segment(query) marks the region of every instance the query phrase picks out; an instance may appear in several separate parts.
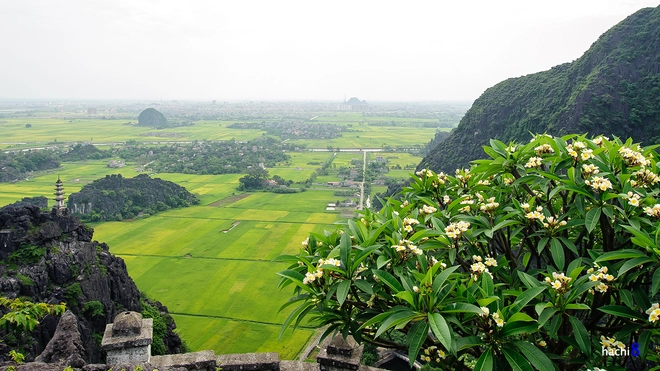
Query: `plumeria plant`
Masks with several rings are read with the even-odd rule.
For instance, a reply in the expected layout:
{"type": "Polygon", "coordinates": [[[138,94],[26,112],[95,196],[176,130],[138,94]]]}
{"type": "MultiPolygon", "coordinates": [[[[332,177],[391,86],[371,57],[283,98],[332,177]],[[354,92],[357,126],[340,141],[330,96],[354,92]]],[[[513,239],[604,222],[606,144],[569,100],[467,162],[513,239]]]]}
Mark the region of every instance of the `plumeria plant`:
{"type": "Polygon", "coordinates": [[[280,273],[282,287],[293,287],[294,295],[282,308],[294,307],[281,331],[304,323],[327,327],[325,335],[337,332],[363,342],[407,351],[412,364],[416,359],[441,369],[522,370],[650,369],[660,362],[660,308],[657,297],[660,286],[660,180],[653,146],[644,148],[631,142],[603,137],[535,135],[529,144],[503,143],[494,139],[484,150],[491,159],[475,161],[470,169],[459,169],[452,175],[425,170],[416,173],[398,201],[391,197],[377,213],[365,209],[360,216],[325,234],[311,234],[303,243],[299,254],[278,257],[292,265],[280,273]],[[406,342],[394,341],[393,332],[404,333],[406,342]]]}

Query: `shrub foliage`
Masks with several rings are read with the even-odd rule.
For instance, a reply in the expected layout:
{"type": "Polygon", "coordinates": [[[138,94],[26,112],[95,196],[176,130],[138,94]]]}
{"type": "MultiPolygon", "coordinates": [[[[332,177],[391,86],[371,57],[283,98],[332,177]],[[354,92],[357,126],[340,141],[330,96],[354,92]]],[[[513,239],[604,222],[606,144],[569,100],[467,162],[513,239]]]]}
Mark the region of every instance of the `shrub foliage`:
{"type": "Polygon", "coordinates": [[[570,135],[559,138],[537,134],[529,144],[503,143],[494,139],[484,150],[491,159],[474,161],[471,169],[459,169],[452,175],[424,170],[417,172],[399,200],[389,199],[378,213],[366,209],[361,216],[326,234],[312,234],[303,243],[299,254],[278,257],[292,266],[281,272],[280,286],[292,286],[295,294],[283,307],[295,307],[281,330],[304,323],[327,327],[326,335],[335,332],[377,345],[406,350],[410,357],[444,370],[476,369],[571,370],[598,367],[610,370],[629,368],[648,369],[659,361],[660,325],[657,293],[660,286],[660,205],[657,199],[660,185],[653,147],[641,148],[630,141],[570,135]],[[625,348],[630,355],[602,356],[602,352],[625,348]],[[402,332],[406,337],[404,344],[389,340],[402,332]]]}

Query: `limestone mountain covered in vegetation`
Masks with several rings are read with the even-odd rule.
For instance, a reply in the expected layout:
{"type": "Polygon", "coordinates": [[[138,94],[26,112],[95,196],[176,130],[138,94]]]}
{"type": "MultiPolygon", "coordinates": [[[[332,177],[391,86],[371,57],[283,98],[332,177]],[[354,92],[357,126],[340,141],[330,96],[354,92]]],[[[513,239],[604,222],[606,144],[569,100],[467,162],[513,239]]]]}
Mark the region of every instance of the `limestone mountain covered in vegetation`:
{"type": "Polygon", "coordinates": [[[138,126],[157,127],[162,127],[166,126],[168,122],[166,118],[162,113],[157,110],[153,108],[148,108],[142,111],[138,117],[138,126]]]}
{"type": "Polygon", "coordinates": [[[187,206],[198,203],[198,199],[184,188],[174,183],[157,178],[151,178],[144,173],[133,178],[125,178],[118,174],[112,174],[84,186],[79,192],[69,195],[68,206],[74,214],[78,215],[84,220],[89,221],[130,219],[142,214],[151,214],[173,208],[187,206]]]}
{"type": "Polygon", "coordinates": [[[660,7],[643,9],[630,16],[605,33],[577,60],[554,67],[550,70],[506,80],[486,90],[473,104],[450,137],[429,153],[418,167],[450,172],[483,155],[482,147],[491,139],[498,139],[505,142],[512,140],[530,140],[530,133],[547,133],[555,135],[564,135],[572,132],[612,135],[624,138],[630,137],[645,144],[660,143],[660,7]]]}
{"type": "MultiPolygon", "coordinates": [[[[65,210],[42,212],[36,205],[20,206],[10,206],[0,208],[0,296],[10,299],[28,300],[37,303],[64,303],[77,317],[83,346],[85,350],[83,357],[87,362],[94,363],[102,362],[104,357],[99,344],[107,323],[111,322],[120,311],[129,310],[142,312],[145,317],[154,318],[154,342],[152,346],[152,354],[179,353],[182,349],[182,342],[174,332],[175,325],[166,308],[156,302],[151,302],[141,295],[133,280],[129,276],[124,261],[110,253],[108,245],[92,240],[93,230],[65,210]]],[[[23,334],[12,332],[9,324],[0,326],[0,362],[7,362],[9,350],[20,349],[28,361],[41,352],[54,333],[59,318],[47,315],[35,329],[23,334]]],[[[7,314],[8,308],[0,305],[0,315],[7,314]]]]}

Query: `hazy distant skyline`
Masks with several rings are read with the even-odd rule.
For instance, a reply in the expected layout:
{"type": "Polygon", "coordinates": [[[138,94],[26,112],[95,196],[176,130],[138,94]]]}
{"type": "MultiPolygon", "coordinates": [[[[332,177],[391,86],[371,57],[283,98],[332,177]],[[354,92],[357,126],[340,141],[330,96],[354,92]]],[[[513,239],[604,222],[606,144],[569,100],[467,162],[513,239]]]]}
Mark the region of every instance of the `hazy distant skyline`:
{"type": "Polygon", "coordinates": [[[503,80],[549,69],[553,66],[578,59],[602,33],[641,8],[658,6],[659,1],[634,0],[474,1],[308,1],[213,1],[77,0],[56,2],[48,0],[0,0],[0,99],[271,100],[314,100],[337,101],[354,96],[369,101],[425,101],[444,100],[471,101],[479,97],[485,89],[503,80]]]}

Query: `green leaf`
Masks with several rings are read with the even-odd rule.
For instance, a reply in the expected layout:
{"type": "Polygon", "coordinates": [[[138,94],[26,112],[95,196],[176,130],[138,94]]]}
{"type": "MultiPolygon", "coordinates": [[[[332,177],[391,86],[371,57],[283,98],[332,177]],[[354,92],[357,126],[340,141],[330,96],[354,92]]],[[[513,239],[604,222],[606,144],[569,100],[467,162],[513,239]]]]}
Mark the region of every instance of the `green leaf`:
{"type": "Polygon", "coordinates": [[[450,304],[441,310],[442,313],[470,313],[481,314],[484,312],[480,308],[474,305],[460,302],[450,304]]]}
{"type": "Polygon", "coordinates": [[[380,279],[384,283],[393,290],[395,294],[399,292],[404,290],[400,282],[393,276],[388,272],[380,270],[373,270],[374,275],[380,279]]]}
{"type": "Polygon", "coordinates": [[[340,282],[337,289],[337,299],[338,301],[340,306],[343,305],[344,301],[345,301],[347,296],[350,289],[351,281],[349,280],[345,280],[341,282],[340,282]]]}
{"type": "Polygon", "coordinates": [[[538,324],[536,321],[530,322],[518,321],[513,322],[507,322],[504,326],[500,333],[501,337],[505,337],[527,333],[534,333],[538,328],[538,324]]]}
{"type": "Polygon", "coordinates": [[[553,308],[546,308],[540,313],[538,321],[540,326],[543,326],[557,311],[557,309],[553,308]]]}
{"type": "Polygon", "coordinates": [[[514,303],[507,307],[509,316],[514,314],[518,312],[528,303],[542,292],[548,288],[545,286],[539,286],[537,287],[529,288],[521,294],[518,297],[514,302],[514,303]]]}
{"type": "Polygon", "coordinates": [[[376,339],[378,337],[391,328],[400,325],[405,325],[417,316],[417,314],[409,309],[405,309],[392,313],[383,321],[381,325],[378,329],[375,335],[376,339]]]}
{"type": "Polygon", "coordinates": [[[401,291],[397,293],[396,292],[395,296],[405,301],[412,307],[416,310],[416,307],[414,299],[412,295],[413,294],[408,291],[401,291]]]}
{"type": "Polygon", "coordinates": [[[517,273],[522,282],[528,289],[530,288],[542,286],[541,282],[540,282],[534,277],[524,272],[519,270],[517,273]]]}
{"type": "Polygon", "coordinates": [[[351,249],[351,242],[350,237],[347,232],[341,235],[340,242],[340,256],[341,262],[343,267],[348,270],[350,266],[349,263],[349,256],[351,249]]]}
{"type": "Polygon", "coordinates": [[[515,341],[514,344],[531,364],[540,371],[555,371],[552,361],[541,351],[537,347],[530,343],[525,341],[515,341]]]}
{"type": "Polygon", "coordinates": [[[655,272],[654,272],[652,280],[652,284],[650,296],[655,296],[655,295],[658,291],[660,288],[660,269],[656,268],[655,272]]]}
{"type": "Polygon", "coordinates": [[[443,316],[437,313],[428,313],[428,319],[432,332],[445,348],[446,349],[451,350],[452,341],[451,332],[449,327],[446,321],[443,316]]]}
{"type": "Polygon", "coordinates": [[[646,257],[646,255],[641,251],[633,249],[624,249],[622,250],[614,251],[605,253],[599,256],[594,262],[598,263],[598,262],[615,260],[642,257],[646,257]]]}
{"type": "Polygon", "coordinates": [[[300,273],[296,271],[290,270],[286,270],[284,271],[278,272],[277,274],[288,279],[299,287],[311,293],[312,289],[308,286],[303,283],[304,276],[300,273]]]}
{"type": "Polygon", "coordinates": [[[558,270],[563,270],[565,263],[564,251],[563,247],[558,239],[554,238],[550,240],[550,249],[553,260],[557,266],[558,270]]]}
{"type": "Polygon", "coordinates": [[[520,353],[519,353],[514,349],[510,347],[506,345],[501,349],[506,358],[509,364],[514,371],[534,371],[534,370],[520,353]]]}
{"type": "Polygon", "coordinates": [[[411,369],[412,368],[416,359],[420,349],[426,339],[428,332],[429,326],[426,321],[418,321],[412,325],[408,332],[409,360],[411,369]]]}
{"type": "Polygon", "coordinates": [[[582,323],[577,318],[573,316],[569,316],[569,320],[572,326],[575,338],[578,344],[580,349],[585,356],[590,357],[591,355],[591,342],[588,331],[582,323]]]}
{"type": "Polygon", "coordinates": [[[646,317],[643,316],[629,308],[624,306],[614,305],[608,305],[597,308],[597,309],[605,313],[617,316],[622,317],[633,319],[646,320],[646,317]]]}
{"type": "Polygon", "coordinates": [[[640,353],[640,358],[645,360],[647,352],[649,348],[649,345],[652,333],[651,331],[646,330],[640,334],[638,341],[640,353]]]}
{"type": "Polygon", "coordinates": [[[466,337],[460,337],[456,339],[456,347],[458,351],[468,348],[479,346],[484,344],[483,340],[480,337],[476,336],[468,336],[466,337]]]}
{"type": "Polygon", "coordinates": [[[313,303],[309,302],[305,302],[291,312],[284,322],[281,328],[279,335],[279,339],[281,339],[283,335],[287,328],[289,328],[294,319],[298,319],[296,318],[309,307],[314,305],[313,303]]]}
{"type": "Polygon", "coordinates": [[[433,284],[433,289],[437,294],[437,292],[448,278],[459,266],[453,266],[444,270],[435,277],[433,284]]]}
{"type": "Polygon", "coordinates": [[[492,348],[488,348],[488,350],[481,355],[476,364],[473,370],[478,371],[489,371],[493,370],[494,365],[493,364],[493,359],[492,348]]]}
{"type": "Polygon", "coordinates": [[[371,295],[373,295],[373,288],[371,284],[368,281],[359,279],[361,280],[355,280],[354,282],[357,287],[361,290],[371,295]]]}
{"type": "Polygon", "coordinates": [[[585,216],[585,220],[584,222],[588,232],[591,233],[594,229],[598,223],[601,212],[601,208],[593,208],[589,210],[585,216]]]}
{"type": "Polygon", "coordinates": [[[618,272],[618,277],[621,277],[623,274],[631,269],[643,264],[654,262],[654,260],[646,256],[643,257],[635,258],[634,258],[627,261],[621,266],[618,272]]]}

